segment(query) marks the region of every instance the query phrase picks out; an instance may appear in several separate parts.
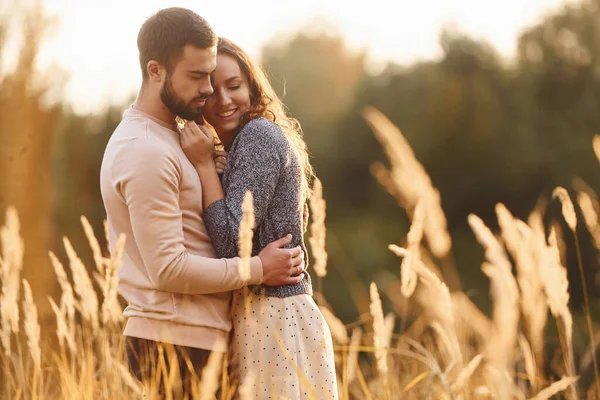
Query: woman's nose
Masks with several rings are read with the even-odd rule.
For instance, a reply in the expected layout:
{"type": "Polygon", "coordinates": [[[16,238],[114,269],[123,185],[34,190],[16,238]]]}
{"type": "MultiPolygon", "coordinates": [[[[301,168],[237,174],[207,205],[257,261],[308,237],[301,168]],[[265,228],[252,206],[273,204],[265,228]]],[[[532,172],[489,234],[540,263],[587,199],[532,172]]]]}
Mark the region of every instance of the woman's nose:
{"type": "Polygon", "coordinates": [[[221,105],[227,105],[231,103],[231,98],[225,93],[221,93],[219,97],[221,105]]]}

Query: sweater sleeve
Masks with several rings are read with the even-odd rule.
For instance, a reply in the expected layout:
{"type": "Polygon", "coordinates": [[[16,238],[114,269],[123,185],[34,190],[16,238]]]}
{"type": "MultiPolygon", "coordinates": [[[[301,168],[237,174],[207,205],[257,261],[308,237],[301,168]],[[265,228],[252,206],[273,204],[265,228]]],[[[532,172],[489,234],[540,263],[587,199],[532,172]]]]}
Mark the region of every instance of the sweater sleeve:
{"type": "MultiPolygon", "coordinates": [[[[133,237],[126,240],[135,240],[143,261],[143,265],[153,285],[157,290],[190,294],[202,294],[222,292],[240,288],[245,285],[238,272],[238,259],[215,259],[192,254],[188,252],[184,245],[182,213],[179,207],[179,184],[182,171],[178,158],[151,140],[134,140],[130,149],[117,156],[113,165],[113,175],[117,190],[127,205],[132,227],[133,237]]],[[[259,257],[254,257],[251,262],[251,284],[259,284],[262,280],[262,265],[259,257]]]]}
{"type": "Polygon", "coordinates": [[[255,220],[255,227],[260,225],[265,218],[282,170],[284,160],[281,152],[286,140],[279,126],[270,122],[253,120],[248,123],[238,135],[234,156],[229,160],[233,163],[229,167],[225,198],[212,203],[205,211],[204,216],[205,225],[217,252],[220,257],[235,257],[238,253],[239,228],[242,216],[242,202],[247,191],[252,191],[255,220]]]}

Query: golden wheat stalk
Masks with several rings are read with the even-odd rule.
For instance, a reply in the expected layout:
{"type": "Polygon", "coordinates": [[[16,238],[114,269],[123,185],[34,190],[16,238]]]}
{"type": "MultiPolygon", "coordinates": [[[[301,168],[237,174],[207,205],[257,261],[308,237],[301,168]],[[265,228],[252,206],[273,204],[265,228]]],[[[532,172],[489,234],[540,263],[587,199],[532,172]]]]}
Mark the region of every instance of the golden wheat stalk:
{"type": "Polygon", "coordinates": [[[519,318],[519,293],[517,283],[512,273],[512,266],[502,246],[490,230],[479,217],[471,213],[468,217],[468,221],[478,241],[484,248],[487,261],[482,264],[482,270],[489,278],[491,295],[494,301],[493,314],[494,330],[492,336],[487,344],[486,353],[490,361],[490,375],[493,381],[494,389],[501,397],[507,395],[506,378],[514,373],[514,355],[517,342],[517,337],[519,318]]]}
{"type": "Polygon", "coordinates": [[[594,204],[595,201],[597,206],[597,199],[592,198],[587,192],[580,191],[578,194],[577,201],[579,205],[584,218],[585,223],[588,230],[592,238],[595,247],[600,251],[600,221],[597,210],[597,208],[594,204]]]}
{"type": "Polygon", "coordinates": [[[2,260],[0,273],[0,277],[2,281],[2,292],[0,296],[0,313],[1,317],[0,322],[1,327],[0,340],[4,349],[4,355],[9,356],[11,352],[11,333],[19,334],[19,309],[18,305],[20,289],[20,275],[23,265],[24,245],[23,240],[20,235],[20,224],[17,211],[14,207],[9,207],[6,212],[6,217],[5,224],[0,230],[0,243],[2,246],[2,260]]]}
{"type": "Polygon", "coordinates": [[[552,384],[548,387],[539,392],[536,396],[529,399],[532,400],[546,400],[550,399],[558,393],[563,391],[569,387],[572,387],[577,381],[580,377],[563,377],[562,379],[552,384]]]}
{"type": "Polygon", "coordinates": [[[253,203],[253,197],[251,191],[246,191],[242,205],[243,216],[240,223],[239,234],[239,254],[240,258],[239,269],[239,273],[243,281],[249,281],[251,277],[250,264],[250,260],[252,252],[253,236],[253,232],[255,221],[253,203]]]}
{"type": "MultiPolygon", "coordinates": [[[[538,384],[538,374],[536,362],[536,358],[533,351],[531,346],[527,340],[524,335],[519,335],[518,340],[518,345],[521,350],[522,356],[524,363],[525,371],[528,379],[531,385],[532,390],[537,390],[538,384]]],[[[541,370],[543,366],[540,366],[540,370],[541,370]]]]}
{"type": "MultiPolygon", "coordinates": [[[[436,322],[443,327],[444,336],[447,351],[451,354],[452,360],[462,366],[463,358],[455,328],[454,316],[452,299],[448,288],[435,273],[425,266],[421,260],[415,260],[412,266],[419,278],[419,282],[423,282],[423,289],[417,287],[416,297],[418,303],[423,307],[423,315],[429,326],[436,322]]],[[[411,257],[411,253],[408,250],[392,244],[387,247],[399,257],[411,257]]]]}
{"type": "Polygon", "coordinates": [[[559,186],[554,189],[552,196],[553,198],[557,198],[560,200],[562,207],[562,213],[565,220],[570,229],[574,232],[576,231],[577,220],[576,215],[573,204],[568,193],[564,188],[559,186]]]}
{"type": "Polygon", "coordinates": [[[349,350],[347,361],[347,365],[346,378],[347,380],[345,384],[348,385],[356,378],[357,374],[358,362],[358,358],[362,336],[362,329],[359,327],[355,327],[352,332],[350,339],[349,350]]]}
{"type": "Polygon", "coordinates": [[[76,324],[75,321],[75,299],[73,289],[62,264],[52,252],[49,252],[49,256],[59,283],[61,290],[60,310],[64,310],[66,315],[65,326],[68,330],[68,334],[74,341],[76,324]]]}
{"type": "Polygon", "coordinates": [[[442,259],[447,256],[451,248],[451,238],[447,229],[447,221],[442,209],[439,193],[433,186],[430,178],[422,165],[417,159],[412,149],[398,128],[387,117],[377,110],[371,107],[367,107],[362,114],[373,131],[376,138],[381,144],[391,163],[391,171],[387,172],[381,164],[373,168],[379,181],[387,187],[393,186],[394,188],[391,192],[398,200],[400,205],[410,213],[416,206],[419,201],[423,201],[425,210],[424,233],[432,253],[438,258],[442,259]]]}
{"type": "Polygon", "coordinates": [[[381,300],[376,284],[373,281],[370,286],[370,299],[371,297],[370,310],[373,321],[374,343],[377,364],[377,369],[382,376],[386,376],[388,372],[387,355],[388,352],[385,343],[385,326],[381,300]]]}
{"type": "Polygon", "coordinates": [[[218,342],[216,346],[212,351],[205,367],[203,368],[201,378],[199,384],[199,392],[201,400],[214,400],[216,392],[219,386],[222,363],[226,351],[224,343],[218,342]]]}
{"type": "Polygon", "coordinates": [[[412,265],[414,263],[420,259],[419,255],[420,251],[419,249],[423,234],[423,226],[425,211],[423,202],[419,201],[414,211],[411,225],[407,237],[407,249],[410,253],[410,257],[404,257],[401,264],[401,292],[404,297],[409,298],[415,290],[418,282],[418,277],[412,265]]]}
{"type": "MultiPolygon", "coordinates": [[[[567,272],[566,268],[561,264],[558,246],[556,238],[556,232],[552,229],[548,238],[548,245],[545,249],[543,263],[543,269],[541,277],[544,287],[549,308],[557,321],[561,346],[563,352],[566,369],[570,376],[576,376],[572,343],[573,321],[571,313],[568,306],[569,298],[567,272]]],[[[574,383],[571,389],[574,398],[577,398],[577,389],[574,383]]]]}
{"type": "Polygon", "coordinates": [[[84,319],[92,324],[92,329],[96,330],[99,326],[98,311],[98,299],[91,280],[83,263],[77,255],[70,242],[65,236],[63,239],[64,246],[70,263],[69,263],[73,278],[75,291],[79,297],[79,301],[76,302],[76,306],[79,306],[81,314],[84,319]]]}
{"type": "Polygon", "coordinates": [[[396,315],[392,312],[390,312],[385,315],[384,322],[383,343],[384,341],[386,349],[391,347],[394,332],[396,315]]]}
{"type": "Polygon", "coordinates": [[[349,340],[347,331],[344,325],[328,308],[324,307],[319,307],[319,308],[325,319],[330,329],[333,338],[339,343],[343,345],[347,344],[349,340]]]}
{"type": "Polygon", "coordinates": [[[597,158],[600,162],[600,135],[595,135],[592,142],[594,151],[597,158]]]}
{"type": "MultiPolygon", "coordinates": [[[[567,191],[561,187],[557,187],[553,193],[553,197],[558,197],[562,204],[562,210],[563,216],[567,223],[573,234],[576,248],[576,252],[581,282],[584,301],[584,312],[588,329],[588,334],[590,338],[590,344],[592,348],[596,348],[593,326],[590,313],[590,304],[588,294],[587,285],[582,262],[579,241],[576,229],[577,220],[573,205],[567,191]]],[[[596,359],[595,352],[592,352],[593,364],[596,381],[596,387],[598,392],[600,393],[600,373],[598,369],[598,364],[596,359]]]]}
{"type": "Polygon", "coordinates": [[[104,263],[100,246],[91,225],[85,216],[81,216],[80,219],[82,225],[84,229],[85,234],[88,241],[92,250],[93,258],[98,272],[102,277],[104,274],[104,263]]]}
{"type": "Polygon", "coordinates": [[[24,297],[23,303],[24,319],[24,328],[27,339],[28,346],[35,368],[38,373],[41,372],[41,361],[40,338],[40,327],[38,321],[38,317],[37,308],[34,303],[31,288],[27,280],[23,279],[24,297]]]}
{"type": "Polygon", "coordinates": [[[250,373],[246,374],[242,383],[239,388],[239,392],[240,400],[253,400],[256,398],[256,394],[254,388],[256,380],[256,376],[253,370],[250,373]]]}
{"type": "Polygon", "coordinates": [[[531,342],[537,359],[543,364],[544,346],[544,330],[547,319],[547,305],[545,301],[544,287],[540,279],[541,272],[536,250],[535,236],[529,227],[522,221],[516,219],[504,205],[499,203],[496,207],[496,212],[501,230],[501,234],[506,247],[515,261],[518,285],[521,290],[520,304],[527,335],[531,342]]]}
{"type": "Polygon", "coordinates": [[[116,324],[123,320],[122,311],[118,299],[118,288],[119,278],[118,274],[122,265],[122,255],[124,250],[126,238],[125,234],[121,234],[115,246],[114,256],[109,264],[107,264],[105,279],[104,300],[102,304],[102,320],[103,324],[111,323],[116,324]]]}
{"type": "Polygon", "coordinates": [[[309,243],[310,243],[314,260],[314,270],[318,277],[322,278],[326,276],[327,270],[326,271],[328,256],[325,245],[326,243],[326,229],[325,225],[326,209],[326,202],[323,197],[323,190],[321,181],[315,177],[313,191],[310,200],[310,204],[312,220],[311,227],[311,235],[309,238],[309,243]]]}
{"type": "Polygon", "coordinates": [[[469,380],[481,363],[483,359],[483,354],[478,354],[462,369],[454,381],[451,385],[452,392],[457,393],[461,391],[465,385],[465,383],[469,380]]]}
{"type": "Polygon", "coordinates": [[[56,323],[57,327],[56,332],[59,342],[60,347],[63,348],[65,341],[66,341],[68,347],[73,355],[76,351],[76,344],[75,339],[74,332],[71,332],[70,326],[67,322],[67,320],[65,317],[65,311],[56,305],[55,301],[50,297],[48,297],[52,309],[55,315],[56,323]]]}

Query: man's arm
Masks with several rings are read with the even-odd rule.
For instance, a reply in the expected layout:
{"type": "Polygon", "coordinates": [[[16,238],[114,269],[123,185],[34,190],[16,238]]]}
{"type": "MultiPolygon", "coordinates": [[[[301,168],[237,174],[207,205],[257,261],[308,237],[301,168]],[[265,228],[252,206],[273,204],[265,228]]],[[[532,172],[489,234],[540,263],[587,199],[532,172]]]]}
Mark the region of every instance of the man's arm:
{"type": "Polygon", "coordinates": [[[115,161],[113,166],[115,175],[118,179],[117,187],[128,207],[134,237],[130,239],[135,241],[139,250],[145,268],[156,290],[192,294],[202,294],[222,292],[240,288],[247,284],[261,284],[263,275],[261,259],[257,257],[251,258],[251,277],[249,282],[242,281],[238,271],[239,258],[225,259],[215,259],[191,254],[185,249],[182,222],[182,214],[179,208],[179,186],[181,174],[181,167],[177,158],[161,148],[158,144],[148,140],[135,140],[126,154],[121,154],[115,161]]]}

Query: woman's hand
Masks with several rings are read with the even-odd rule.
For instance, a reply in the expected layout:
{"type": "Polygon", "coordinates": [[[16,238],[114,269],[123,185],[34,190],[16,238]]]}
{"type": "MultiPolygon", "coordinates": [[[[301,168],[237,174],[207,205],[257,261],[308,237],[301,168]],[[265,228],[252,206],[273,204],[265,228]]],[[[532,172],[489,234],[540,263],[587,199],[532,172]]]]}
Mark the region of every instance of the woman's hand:
{"type": "Polygon", "coordinates": [[[227,160],[228,154],[228,152],[219,150],[215,150],[214,155],[214,160],[216,168],[218,174],[222,174],[224,171],[227,160]]]}
{"type": "Polygon", "coordinates": [[[203,126],[199,126],[193,121],[188,121],[180,130],[180,143],[184,152],[190,161],[194,166],[205,165],[209,163],[213,163],[213,155],[215,151],[215,141],[213,135],[207,127],[203,126]]]}

